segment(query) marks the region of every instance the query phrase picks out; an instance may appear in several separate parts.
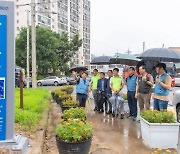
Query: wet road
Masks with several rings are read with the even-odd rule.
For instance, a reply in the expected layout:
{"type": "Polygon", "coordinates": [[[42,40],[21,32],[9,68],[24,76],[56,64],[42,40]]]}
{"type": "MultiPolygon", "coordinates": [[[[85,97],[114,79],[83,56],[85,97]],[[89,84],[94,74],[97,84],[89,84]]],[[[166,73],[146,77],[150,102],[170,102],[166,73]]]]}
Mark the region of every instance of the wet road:
{"type": "MultiPolygon", "coordinates": [[[[91,104],[87,104],[88,114],[89,112],[88,121],[92,122],[93,128],[93,139],[91,149],[91,154],[151,154],[149,153],[156,151],[153,149],[151,149],[143,143],[141,136],[140,129],[140,123],[136,122],[137,121],[132,121],[132,119],[127,119],[126,117],[123,119],[118,118],[114,118],[110,115],[100,114],[95,112],[91,110],[89,106],[91,105],[91,109],[93,107],[93,103],[91,100],[91,104]]],[[[180,153],[180,145],[178,151],[172,149],[170,150],[174,153],[180,153]]]]}
{"type": "MultiPolygon", "coordinates": [[[[148,154],[155,153],[156,149],[152,149],[145,145],[142,140],[140,130],[140,123],[131,120],[126,118],[127,114],[123,120],[119,118],[114,118],[110,115],[100,114],[93,111],[94,107],[93,99],[89,99],[89,101],[87,101],[86,108],[88,111],[88,122],[92,122],[93,128],[93,137],[91,149],[90,153],[93,154],[148,154]]],[[[178,151],[171,149],[171,153],[175,154],[180,153],[180,144],[178,147],[178,151]]],[[[54,88],[52,87],[47,87],[49,90],[54,88]]],[[[174,88],[173,91],[177,89],[179,88],[174,88]]],[[[127,104],[125,106],[127,109],[127,104]]]]}

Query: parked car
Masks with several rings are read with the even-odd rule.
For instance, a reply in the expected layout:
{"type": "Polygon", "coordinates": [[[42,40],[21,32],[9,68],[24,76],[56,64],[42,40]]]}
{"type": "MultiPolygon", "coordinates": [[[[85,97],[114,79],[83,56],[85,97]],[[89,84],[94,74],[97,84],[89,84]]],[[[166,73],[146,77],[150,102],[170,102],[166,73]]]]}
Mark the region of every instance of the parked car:
{"type": "Polygon", "coordinates": [[[69,85],[75,85],[75,77],[73,76],[68,77],[66,78],[69,85]]]}
{"type": "Polygon", "coordinates": [[[62,79],[55,76],[51,76],[47,77],[41,80],[38,80],[37,83],[38,86],[46,86],[44,85],[49,86],[54,85],[55,86],[62,85],[64,81],[62,81],[62,79]]]}
{"type": "Polygon", "coordinates": [[[60,85],[66,85],[68,83],[66,77],[62,77],[58,79],[62,80],[61,81],[60,85]]]}
{"type": "Polygon", "coordinates": [[[173,93],[174,97],[173,95],[173,99],[172,103],[176,110],[177,116],[177,120],[180,124],[180,90],[177,90],[173,93]]]}
{"type": "Polygon", "coordinates": [[[180,86],[180,74],[176,74],[175,77],[174,81],[175,79],[175,86],[180,86]]]}

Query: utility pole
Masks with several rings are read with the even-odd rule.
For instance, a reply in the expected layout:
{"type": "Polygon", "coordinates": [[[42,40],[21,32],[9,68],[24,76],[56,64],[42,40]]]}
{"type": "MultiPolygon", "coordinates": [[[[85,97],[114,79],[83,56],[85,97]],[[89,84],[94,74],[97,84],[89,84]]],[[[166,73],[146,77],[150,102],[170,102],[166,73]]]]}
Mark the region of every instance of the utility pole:
{"type": "Polygon", "coordinates": [[[32,88],[36,88],[37,87],[36,72],[36,34],[35,19],[35,13],[36,15],[35,10],[35,0],[31,0],[31,22],[32,26],[31,24],[32,30],[32,36],[31,34],[32,38],[32,88]]]}
{"type": "Polygon", "coordinates": [[[145,50],[145,42],[143,42],[143,53],[145,50]]]}
{"type": "Polygon", "coordinates": [[[27,69],[26,67],[27,71],[27,88],[29,88],[29,10],[27,10],[27,69]]]}

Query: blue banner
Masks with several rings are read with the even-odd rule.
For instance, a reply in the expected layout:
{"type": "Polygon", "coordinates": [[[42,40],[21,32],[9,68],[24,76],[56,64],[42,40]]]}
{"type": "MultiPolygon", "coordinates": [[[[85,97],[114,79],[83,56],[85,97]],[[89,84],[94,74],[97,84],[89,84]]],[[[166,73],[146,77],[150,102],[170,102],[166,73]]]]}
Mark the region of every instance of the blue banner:
{"type": "Polygon", "coordinates": [[[7,16],[5,15],[0,15],[0,140],[6,140],[6,88],[7,66],[7,16]]]}

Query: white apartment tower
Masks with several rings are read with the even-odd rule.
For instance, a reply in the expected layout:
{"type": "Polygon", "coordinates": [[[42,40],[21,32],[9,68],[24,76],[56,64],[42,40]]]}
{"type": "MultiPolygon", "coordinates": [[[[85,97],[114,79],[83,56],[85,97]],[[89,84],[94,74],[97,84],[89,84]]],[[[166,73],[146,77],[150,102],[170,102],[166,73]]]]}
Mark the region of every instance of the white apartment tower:
{"type": "MultiPolygon", "coordinates": [[[[83,39],[83,44],[76,55],[75,56],[73,60],[74,64],[78,66],[78,65],[90,67],[90,1],[88,0],[35,0],[36,7],[36,25],[43,27],[49,28],[57,33],[60,33],[64,31],[68,33],[71,39],[74,34],[79,34],[81,39],[83,39]]],[[[30,4],[32,0],[15,0],[16,2],[16,35],[17,35],[22,27],[27,27],[27,10],[31,10],[30,4]]],[[[29,18],[30,20],[31,22],[31,18],[29,18]]]]}

